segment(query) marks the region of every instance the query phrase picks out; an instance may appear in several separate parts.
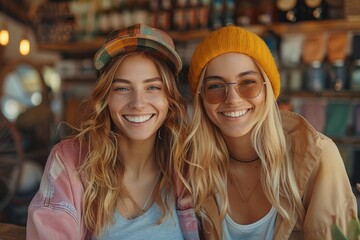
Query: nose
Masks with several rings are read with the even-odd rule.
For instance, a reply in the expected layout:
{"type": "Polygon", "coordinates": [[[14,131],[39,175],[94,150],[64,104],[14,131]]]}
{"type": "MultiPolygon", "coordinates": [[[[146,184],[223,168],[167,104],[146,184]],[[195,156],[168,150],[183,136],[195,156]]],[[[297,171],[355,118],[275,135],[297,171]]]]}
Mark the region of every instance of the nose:
{"type": "Polygon", "coordinates": [[[225,103],[242,102],[243,100],[243,99],[239,94],[237,88],[237,83],[228,83],[227,86],[227,94],[225,98],[225,103]]]}
{"type": "Polygon", "coordinates": [[[141,108],[145,105],[146,101],[146,97],[144,92],[138,90],[134,90],[130,95],[131,95],[130,98],[131,98],[130,101],[129,106],[135,108],[141,108]]]}

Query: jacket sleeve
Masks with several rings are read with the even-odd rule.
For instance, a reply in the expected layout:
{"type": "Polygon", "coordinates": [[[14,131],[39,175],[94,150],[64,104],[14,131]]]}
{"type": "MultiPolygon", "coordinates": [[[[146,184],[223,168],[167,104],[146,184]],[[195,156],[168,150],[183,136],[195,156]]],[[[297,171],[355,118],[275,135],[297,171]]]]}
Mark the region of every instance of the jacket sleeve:
{"type": "Polygon", "coordinates": [[[193,208],[192,197],[190,193],[186,190],[184,186],[179,179],[176,179],[176,207],[177,213],[179,220],[181,230],[183,234],[185,240],[200,240],[198,224],[199,226],[198,220],[196,216],[195,209],[193,208]]]}
{"type": "Polygon", "coordinates": [[[344,232],[346,235],[347,225],[353,216],[357,216],[357,203],[350,184],[349,178],[345,169],[344,163],[337,147],[334,142],[329,139],[324,143],[323,150],[319,157],[318,164],[313,171],[305,191],[304,200],[304,204],[306,213],[303,226],[305,239],[331,239],[331,227],[334,218],[336,222],[344,232]]]}
{"type": "Polygon", "coordinates": [[[56,239],[60,240],[81,239],[87,239],[86,232],[81,219],[81,208],[83,192],[82,182],[78,179],[74,163],[78,158],[77,154],[71,149],[65,148],[63,142],[54,147],[50,154],[44,171],[39,190],[32,200],[28,208],[27,231],[27,239],[56,239]]]}

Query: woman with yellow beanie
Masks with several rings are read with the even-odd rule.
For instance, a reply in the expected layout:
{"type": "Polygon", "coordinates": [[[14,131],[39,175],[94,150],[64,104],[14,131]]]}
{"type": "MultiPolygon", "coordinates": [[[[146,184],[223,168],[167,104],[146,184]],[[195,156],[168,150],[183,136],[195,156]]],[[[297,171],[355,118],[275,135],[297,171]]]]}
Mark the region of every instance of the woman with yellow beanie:
{"type": "Polygon", "coordinates": [[[202,225],[202,233],[206,239],[331,239],[331,226],[334,221],[345,231],[351,218],[357,215],[357,204],[342,159],[334,142],[329,138],[318,132],[301,116],[293,112],[279,111],[276,101],[280,91],[280,79],[276,64],[270,51],[262,39],[253,33],[236,26],[228,26],[214,31],[203,40],[194,52],[190,66],[189,79],[191,89],[194,96],[192,131],[187,140],[190,151],[188,171],[188,177],[194,200],[194,207],[200,217],[202,225]]]}

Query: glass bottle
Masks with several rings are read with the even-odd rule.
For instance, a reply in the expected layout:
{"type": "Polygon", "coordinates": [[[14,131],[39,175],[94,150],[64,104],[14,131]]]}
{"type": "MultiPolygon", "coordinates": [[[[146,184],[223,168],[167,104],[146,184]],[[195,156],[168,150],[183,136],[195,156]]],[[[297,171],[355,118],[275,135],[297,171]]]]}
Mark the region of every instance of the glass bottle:
{"type": "Polygon", "coordinates": [[[234,22],[235,4],[235,0],[228,0],[224,2],[224,24],[225,26],[229,25],[233,25],[235,21],[234,22]]]}
{"type": "Polygon", "coordinates": [[[199,29],[207,29],[209,25],[209,16],[211,1],[209,0],[200,0],[200,4],[197,11],[198,19],[199,29]]]}
{"type": "Polygon", "coordinates": [[[322,91],[325,87],[326,76],[326,72],[323,65],[320,61],[312,61],[307,67],[305,71],[305,79],[306,89],[310,91],[322,91]]]}
{"type": "Polygon", "coordinates": [[[355,60],[352,66],[351,73],[350,85],[350,89],[354,91],[360,91],[360,59],[356,59],[358,60],[355,60]]]}
{"type": "Polygon", "coordinates": [[[224,8],[222,0],[216,0],[212,1],[212,7],[210,19],[212,29],[217,29],[223,26],[223,10],[224,8]]]}
{"type": "Polygon", "coordinates": [[[347,70],[345,65],[345,61],[341,59],[334,62],[331,67],[329,79],[329,87],[334,90],[337,91],[339,91],[347,88],[347,70]]]}
{"type": "Polygon", "coordinates": [[[279,22],[289,22],[293,23],[297,22],[301,20],[300,18],[301,14],[302,4],[300,0],[278,0],[276,1],[276,5],[278,12],[279,22]]]}
{"type": "Polygon", "coordinates": [[[277,15],[275,11],[276,7],[275,6],[275,1],[273,0],[260,0],[258,4],[258,7],[257,22],[261,24],[267,25],[272,24],[272,23],[277,21],[277,15]]]}
{"type": "Polygon", "coordinates": [[[305,21],[306,20],[322,20],[327,18],[328,16],[328,6],[325,0],[304,0],[305,21]]]}
{"type": "Polygon", "coordinates": [[[246,26],[257,23],[257,10],[255,6],[256,2],[255,1],[243,0],[239,0],[236,2],[235,11],[235,24],[239,26],[246,26]]]}
{"type": "Polygon", "coordinates": [[[173,23],[172,30],[177,31],[182,31],[186,30],[187,25],[186,20],[186,9],[187,1],[185,0],[179,0],[175,2],[175,3],[172,16],[173,18],[173,23]]]}

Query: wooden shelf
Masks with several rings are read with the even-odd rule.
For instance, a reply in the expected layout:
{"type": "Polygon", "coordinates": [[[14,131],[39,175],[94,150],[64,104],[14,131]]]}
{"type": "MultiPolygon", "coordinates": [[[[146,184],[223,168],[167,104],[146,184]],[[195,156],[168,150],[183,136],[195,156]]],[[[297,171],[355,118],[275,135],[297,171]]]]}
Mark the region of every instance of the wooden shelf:
{"type": "Polygon", "coordinates": [[[69,54],[74,54],[88,52],[96,52],[101,46],[103,44],[104,38],[100,37],[93,39],[85,40],[70,42],[48,43],[42,43],[38,44],[38,48],[42,50],[56,51],[59,52],[69,54]]]}
{"type": "Polygon", "coordinates": [[[175,31],[170,31],[169,34],[174,40],[175,41],[186,42],[188,41],[199,40],[203,38],[211,32],[211,30],[207,29],[197,31],[197,30],[186,31],[182,32],[182,31],[177,32],[175,31]]]}
{"type": "MultiPolygon", "coordinates": [[[[339,20],[313,21],[294,23],[296,24],[281,23],[277,23],[270,25],[252,25],[245,28],[260,35],[268,31],[272,31],[278,34],[291,33],[308,33],[317,32],[340,31],[360,31],[360,20],[356,21],[350,21],[343,19],[339,20]]],[[[96,50],[100,48],[104,40],[104,37],[98,37],[93,39],[70,42],[60,43],[39,44],[37,48],[44,50],[56,51],[61,53],[70,54],[88,52],[96,52],[96,50]]],[[[212,31],[207,29],[204,30],[194,30],[181,32],[169,31],[169,35],[177,42],[184,42],[198,40],[200,40],[212,31]]]]}
{"type": "Polygon", "coordinates": [[[360,146],[360,136],[344,136],[342,137],[329,137],[337,144],[349,145],[354,146],[360,146]]]}
{"type": "MultiPolygon", "coordinates": [[[[96,52],[100,48],[104,41],[105,37],[97,37],[97,38],[86,40],[77,41],[69,42],[47,43],[42,43],[38,44],[38,48],[42,50],[56,51],[67,54],[76,54],[86,52],[96,52]]],[[[169,34],[174,40],[174,41],[183,42],[194,40],[201,39],[211,32],[206,29],[204,30],[196,31],[178,32],[170,31],[169,34]]]]}
{"type": "Polygon", "coordinates": [[[360,101],[360,91],[351,91],[345,90],[343,91],[325,90],[320,92],[302,91],[282,91],[280,95],[280,98],[291,98],[295,97],[310,98],[327,98],[348,99],[359,99],[360,101]]]}
{"type": "Polygon", "coordinates": [[[250,28],[248,29],[257,33],[262,33],[270,30],[278,34],[293,33],[308,33],[321,32],[344,31],[360,31],[360,20],[354,21],[343,19],[335,20],[311,21],[307,21],[295,23],[293,24],[277,23],[267,26],[256,25],[248,27],[250,28]]]}

